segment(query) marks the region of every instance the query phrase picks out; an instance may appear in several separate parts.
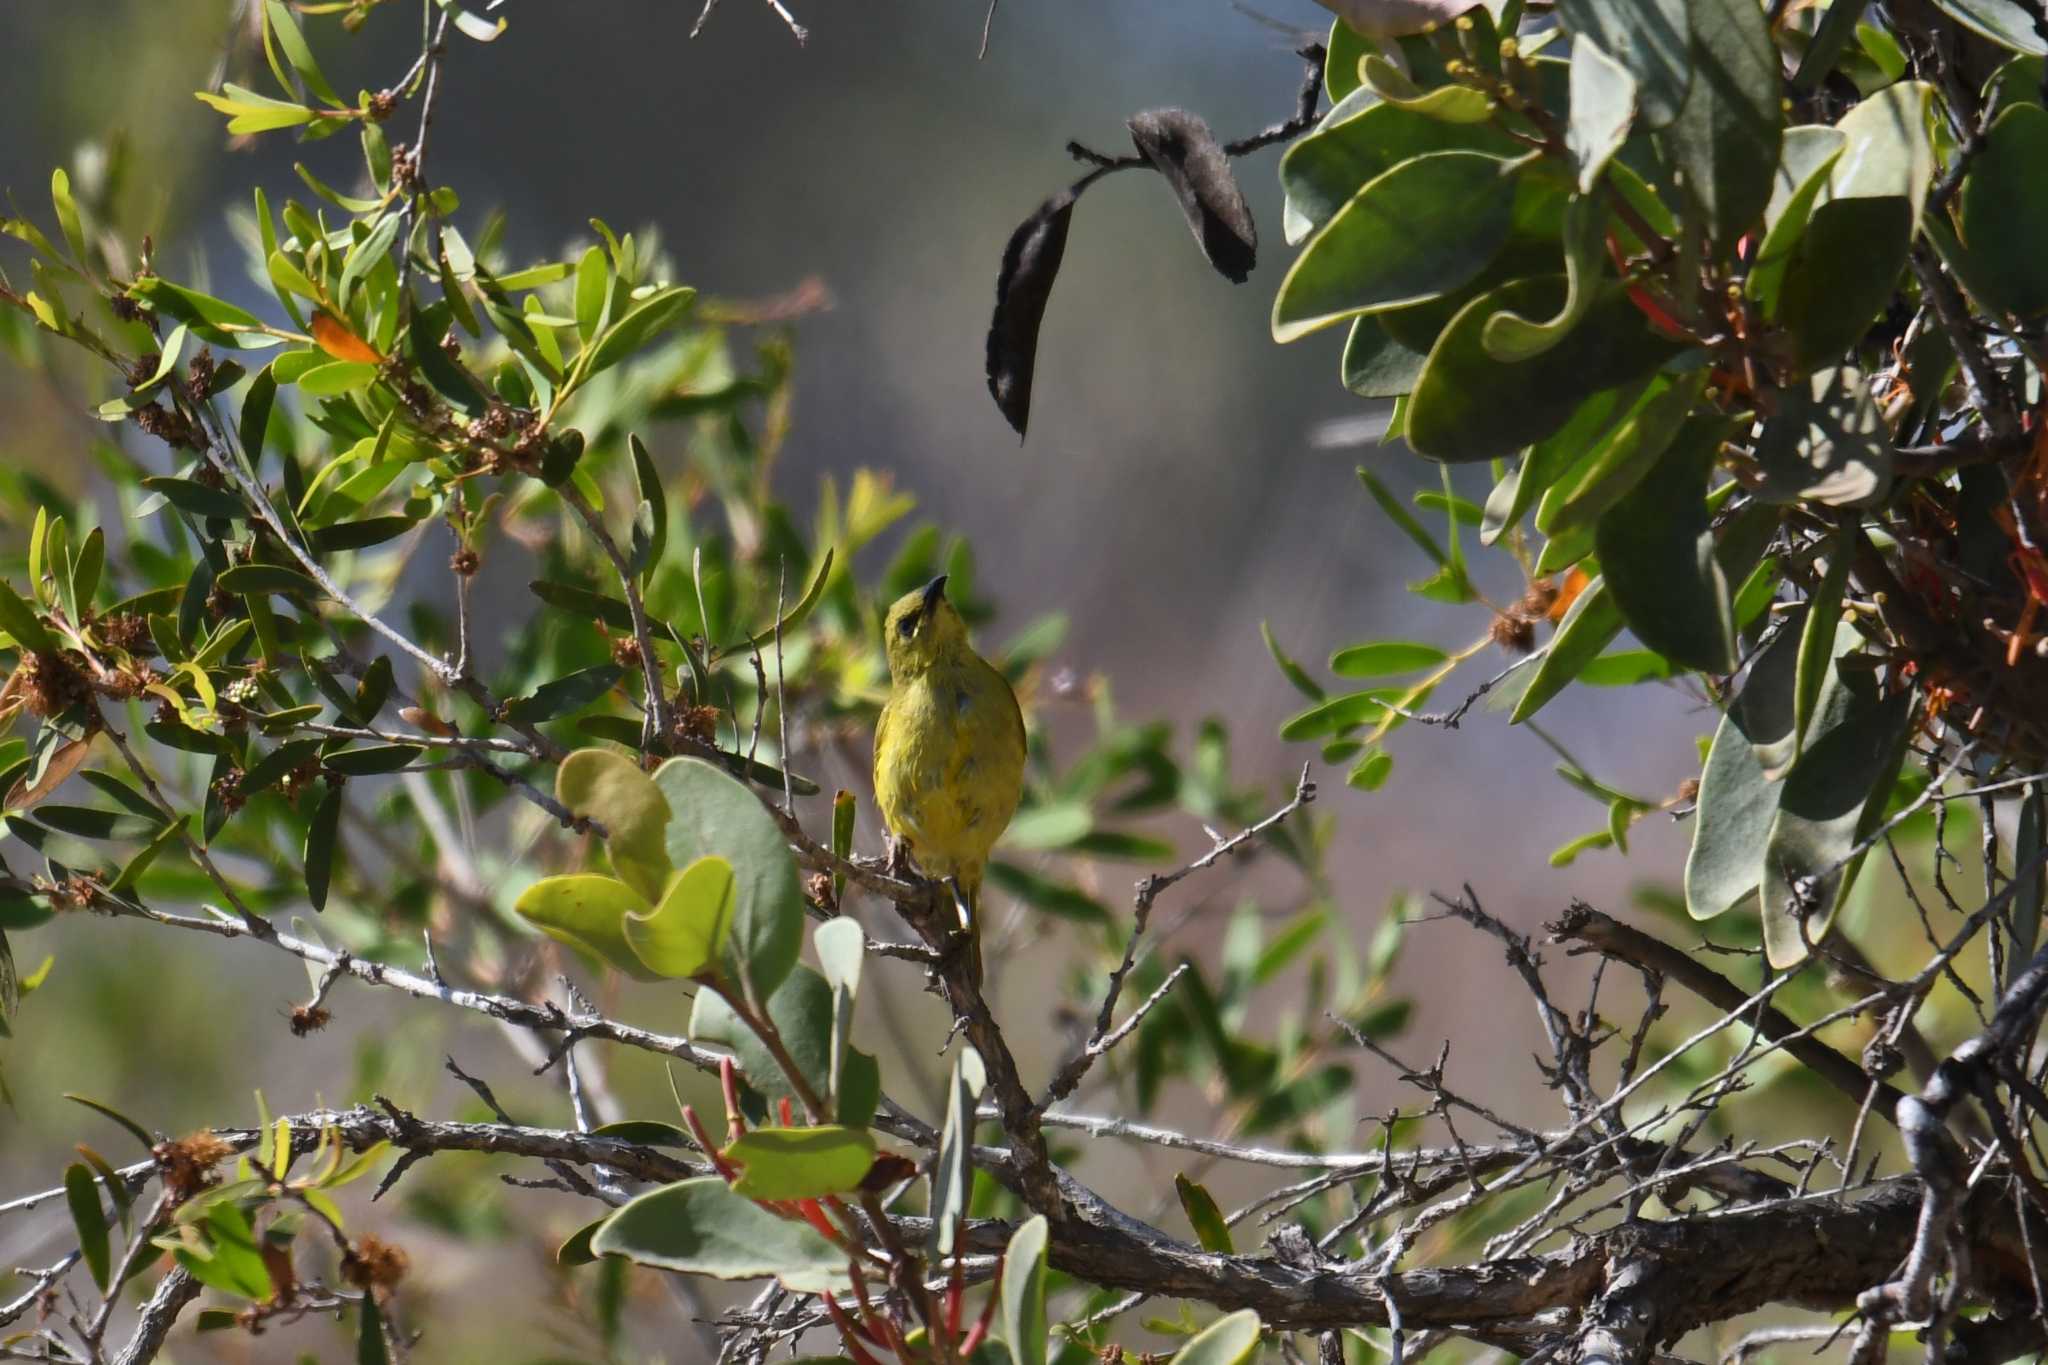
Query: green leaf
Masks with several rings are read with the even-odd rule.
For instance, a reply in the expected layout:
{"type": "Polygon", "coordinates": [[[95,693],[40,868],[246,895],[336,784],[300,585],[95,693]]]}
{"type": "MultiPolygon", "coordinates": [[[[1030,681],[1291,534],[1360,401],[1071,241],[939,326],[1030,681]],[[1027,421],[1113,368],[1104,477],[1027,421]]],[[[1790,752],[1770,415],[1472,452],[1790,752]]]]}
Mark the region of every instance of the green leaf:
{"type": "Polygon", "coordinates": [[[1272,330],[1275,341],[1287,342],[1358,313],[1397,308],[1439,296],[1475,277],[1500,249],[1512,224],[1517,185],[1508,162],[1472,151],[1444,151],[1403,162],[1367,184],[1308,241],[1282,281],[1273,307],[1272,330]]]}
{"type": "Polygon", "coordinates": [[[1920,217],[1937,165],[1927,124],[1935,97],[1932,85],[1916,81],[1893,84],[1857,104],[1835,124],[1846,139],[1844,152],[1831,175],[1829,194],[1834,198],[1905,196],[1911,200],[1915,221],[1920,217]]]}
{"type": "Polygon", "coordinates": [[[389,1365],[388,1349],[384,1334],[381,1313],[374,1294],[365,1294],[362,1298],[358,1321],[356,1365],[389,1365]]]}
{"type": "MultiPolygon", "coordinates": [[[[851,1048],[845,1051],[838,1091],[830,1091],[834,1011],[833,992],[820,974],[801,964],[789,974],[768,1002],[767,1012],[781,1036],[788,1055],[816,1093],[834,1093],[836,1122],[851,1127],[867,1127],[879,1100],[879,1068],[873,1056],[851,1048]]],[[[796,1096],[775,1058],[716,991],[704,990],[697,993],[689,1027],[693,1039],[729,1046],[738,1059],[750,1088],[770,1099],[796,1096]]]]}
{"type": "Polygon", "coordinates": [[[1281,726],[1280,737],[1285,741],[1296,742],[1339,733],[1385,716],[1388,702],[1397,702],[1408,690],[1402,687],[1381,687],[1333,697],[1290,718],[1281,726]]]}
{"type": "Polygon", "coordinates": [[[1984,144],[1972,160],[1958,200],[1960,237],[1977,267],[1970,277],[1982,302],[1993,309],[2029,317],[2048,311],[2048,269],[2031,228],[2048,220],[2048,178],[2039,173],[2048,162],[2048,110],[2029,102],[2008,106],[1993,122],[1984,144]]]}
{"type": "Polygon", "coordinates": [[[875,1140],[867,1130],[834,1125],[808,1127],[762,1127],[748,1131],[724,1147],[723,1155],[743,1168],[732,1189],[754,1199],[777,1200],[817,1199],[856,1190],[874,1163],[876,1152],[875,1140]]]}
{"type": "Polygon", "coordinates": [[[305,882],[309,902],[316,912],[324,909],[329,887],[343,795],[339,787],[330,782],[308,825],[304,845],[305,882]]]}
{"type": "Polygon", "coordinates": [[[242,500],[235,494],[190,480],[168,476],[143,477],[139,482],[144,489],[161,494],[173,506],[194,516],[233,519],[246,518],[249,514],[242,500]]]}
{"type": "MultiPolygon", "coordinates": [[[[1694,919],[1712,919],[1746,902],[1752,905],[1762,876],[1765,842],[1778,808],[1784,770],[1791,763],[1794,716],[1794,680],[1802,632],[1789,622],[1781,625],[1752,664],[1742,688],[1717,729],[1702,772],[1684,881],[1687,910],[1694,919]]],[[[1837,724],[1855,704],[1855,694],[1848,687],[1830,686],[1813,730],[1817,734],[1837,724]]],[[[1834,623],[1835,652],[1850,648],[1859,637],[1851,628],[1834,623]]]]}
{"type": "Polygon", "coordinates": [[[836,990],[844,989],[849,995],[857,995],[865,956],[865,935],[859,922],[845,915],[819,925],[812,936],[824,978],[836,990]]]}
{"type": "Polygon", "coordinates": [[[33,606],[19,595],[9,583],[0,579],[0,630],[4,630],[21,647],[38,652],[54,652],[57,648],[55,640],[46,629],[33,606]]]}
{"type": "Polygon", "coordinates": [[[672,286],[657,291],[631,308],[596,340],[586,354],[588,358],[580,364],[581,378],[586,380],[624,359],[680,320],[695,298],[696,290],[682,286],[672,286]]]}
{"type": "Polygon", "coordinates": [[[154,1147],[157,1140],[138,1123],[110,1106],[86,1096],[66,1091],[62,1097],[89,1109],[117,1124],[134,1137],[147,1152],[154,1147]]]}
{"type": "Polygon", "coordinates": [[[829,1071],[829,1091],[836,1099],[842,1088],[855,1002],[864,960],[866,937],[859,923],[843,915],[819,926],[814,932],[813,941],[823,975],[832,993],[831,1057],[829,1071]]]}
{"type": "Polygon", "coordinates": [[[695,1140],[682,1129],[672,1124],[649,1120],[623,1120],[600,1125],[590,1130],[591,1136],[610,1138],[638,1145],[685,1149],[695,1149],[695,1140]]]}
{"type": "Polygon", "coordinates": [[[1796,364],[1805,370],[1825,365],[1859,342],[1890,301],[1899,274],[1905,265],[1913,233],[1913,206],[1905,196],[1879,198],[1834,198],[1816,208],[1787,268],[1775,320],[1792,336],[1796,364]]]}
{"type": "Polygon", "coordinates": [[[1508,159],[1524,150],[1511,136],[1489,124],[1449,124],[1383,101],[1369,89],[1350,96],[1330,110],[1314,132],[1296,142],[1281,159],[1280,176],[1285,196],[1286,241],[1297,244],[1330,220],[1369,183],[1395,167],[1422,155],[1453,150],[1482,152],[1508,159]]]}
{"type": "Polygon", "coordinates": [[[950,1073],[947,1108],[936,1158],[929,1171],[930,1192],[927,1206],[930,1219],[929,1255],[935,1262],[964,1250],[965,1222],[969,1214],[973,1185],[972,1154],[977,1100],[986,1082],[985,1065],[971,1045],[963,1044],[955,1054],[950,1073]]]}
{"type": "Polygon", "coordinates": [[[744,983],[751,999],[769,998],[789,974],[800,952],[804,914],[802,892],[794,859],[780,828],[751,790],[713,765],[694,757],[666,761],[651,779],[673,813],[666,830],[666,858],[683,867],[710,853],[727,859],[737,876],[737,899],[727,955],[734,981],[744,983]]]}
{"type": "Polygon", "coordinates": [[[667,504],[659,474],[646,447],[637,434],[628,436],[641,504],[650,511],[650,529],[643,543],[640,527],[636,519],[634,531],[634,561],[650,568],[660,564],[665,548],[667,533],[667,504]]]}
{"type": "MultiPolygon", "coordinates": [[[[833,806],[832,839],[831,847],[835,857],[844,860],[851,856],[856,814],[856,802],[852,792],[841,790],[835,794],[833,806]]],[[[835,906],[844,890],[845,874],[835,868],[832,877],[833,899],[835,906]]]]}
{"type": "Polygon", "coordinates": [[[466,36],[478,42],[492,42],[505,31],[508,23],[502,18],[492,21],[466,11],[453,0],[437,0],[440,8],[448,14],[455,27],[466,36]]]}
{"type": "Polygon", "coordinates": [[[129,294],[156,312],[188,324],[192,333],[215,345],[233,348],[254,348],[275,346],[279,339],[261,333],[261,320],[245,310],[224,301],[172,283],[159,276],[145,276],[129,286],[129,294]],[[258,330],[230,332],[222,329],[227,326],[258,330]]]}
{"type": "Polygon", "coordinates": [[[1504,458],[1558,430],[1589,395],[1649,374],[1681,348],[1652,333],[1618,281],[1601,287],[1565,340],[1529,360],[1507,363],[1492,358],[1483,344],[1484,329],[1497,312],[1550,317],[1561,310],[1567,294],[1564,276],[1544,276],[1514,282],[1480,296],[1460,310],[1438,338],[1410,400],[1405,433],[1417,454],[1449,462],[1504,458]]]}
{"type": "Polygon", "coordinates": [[[314,366],[299,376],[296,382],[301,393],[309,397],[332,397],[365,389],[378,378],[379,366],[368,362],[334,360],[314,366]]]}
{"type": "Polygon", "coordinates": [[[1181,1173],[1175,1173],[1174,1182],[1179,1200],[1200,1245],[1209,1252],[1224,1255],[1234,1254],[1234,1247],[1228,1227],[1217,1204],[1204,1186],[1181,1173]]]}
{"type": "Polygon", "coordinates": [[[575,814],[600,821],[607,829],[606,848],[615,873],[651,904],[660,899],[676,864],[688,865],[695,857],[673,858],[668,843],[673,830],[670,805],[657,785],[634,761],[613,751],[593,748],[573,752],[556,772],[556,797],[575,814]]]}
{"type": "Polygon", "coordinates": [[[1777,503],[1820,503],[1838,506],[1870,506],[1882,500],[1890,488],[1895,453],[1888,428],[1864,374],[1851,366],[1817,370],[1804,381],[1781,391],[1778,412],[1766,421],[1755,443],[1754,454],[1765,478],[1753,492],[1760,500],[1777,503]]]}
{"type": "Polygon", "coordinates": [[[549,936],[594,957],[640,981],[662,980],[662,975],[642,962],[626,936],[625,917],[648,909],[648,903],[637,891],[616,878],[593,874],[575,874],[542,878],[523,891],[513,906],[517,913],[549,936]]]}
{"type": "Polygon", "coordinates": [[[1645,123],[1652,128],[1664,126],[1679,115],[1693,79],[1691,31],[1687,21],[1687,0],[1559,0],[1558,12],[1573,33],[1593,40],[1633,77],[1640,88],[1637,98],[1645,123]]]}
{"type": "Polygon", "coordinates": [[[1507,363],[1536,358],[1562,341],[1591,305],[1601,273],[1606,221],[1605,203],[1588,195],[1570,199],[1564,213],[1563,241],[1567,271],[1566,299],[1555,316],[1539,322],[1508,312],[1496,313],[1486,321],[1481,333],[1482,346],[1493,359],[1507,363]]]}
{"type": "Polygon", "coordinates": [[[2035,27],[2027,6],[2015,0],[1933,0],[1936,6],[1958,22],[1978,34],[2014,51],[2036,56],[2048,54],[2048,40],[2044,40],[2035,27]]]}
{"type": "Polygon", "coordinates": [[[61,168],[52,170],[51,189],[54,210],[62,233],[74,259],[81,267],[90,268],[81,218],[70,185],[68,173],[61,168]]]}
{"type": "Polygon", "coordinates": [[[405,768],[425,752],[421,746],[404,744],[362,745],[330,752],[322,757],[322,767],[349,776],[371,776],[392,773],[405,768]]]}
{"type": "Polygon", "coordinates": [[[1223,1317],[1198,1334],[1170,1359],[1169,1365],[1248,1365],[1257,1354],[1262,1321],[1254,1310],[1243,1309],[1223,1317]]]}
{"type": "Polygon", "coordinates": [[[1629,627],[1642,643],[1681,664],[1717,675],[1732,672],[1736,666],[1732,604],[1727,582],[1715,553],[1704,487],[1727,427],[1719,417],[1698,417],[1678,437],[1673,447],[1627,495],[1602,515],[1594,532],[1604,583],[1629,627]]]}
{"type": "Polygon", "coordinates": [[[1746,282],[1746,290],[1768,316],[1776,315],[1784,281],[1814,208],[1825,193],[1847,138],[1840,130],[1815,124],[1787,129],[1781,146],[1780,159],[1764,215],[1766,230],[1746,282]]]}
{"type": "Polygon", "coordinates": [[[1798,964],[1828,932],[1848,878],[1854,873],[1856,844],[1883,810],[1904,753],[1914,695],[1904,688],[1877,704],[1866,706],[1816,740],[1787,776],[1766,844],[1760,894],[1766,954],[1772,968],[1781,970],[1798,964]]]}
{"type": "Polygon", "coordinates": [[[1608,162],[1620,150],[1635,119],[1638,89],[1636,78],[1592,39],[1584,36],[1574,43],[1570,68],[1570,98],[1566,145],[1578,170],[1578,189],[1583,196],[1592,194],[1608,162]]]}
{"type": "Polygon", "coordinates": [[[1819,711],[1823,688],[1834,677],[1834,662],[1842,630],[1841,612],[1849,562],[1848,535],[1845,530],[1829,548],[1826,569],[1808,602],[1808,613],[1800,634],[1796,662],[1789,753],[1783,761],[1793,762],[1802,753],[1819,711]]]}
{"type": "Polygon", "coordinates": [[[1703,210],[1709,236],[1722,255],[1727,254],[1763,211],[1770,198],[1781,139],[1783,84],[1778,53],[1766,29],[1762,11],[1753,0],[1692,0],[1688,7],[1694,75],[1683,106],[1664,133],[1665,148],[1682,179],[1686,195],[1703,210]]]}
{"type": "Polygon", "coordinates": [[[34,817],[37,822],[60,832],[91,840],[126,840],[152,837],[161,831],[164,821],[162,814],[154,811],[149,815],[109,811],[86,807],[46,803],[35,807],[34,817]]]}
{"type": "Polygon", "coordinates": [[[312,551],[319,556],[366,548],[384,543],[406,533],[419,524],[416,519],[400,515],[390,515],[337,523],[311,531],[308,538],[312,551]]]}
{"type": "Polygon", "coordinates": [[[715,652],[714,660],[753,650],[769,644],[780,635],[785,637],[808,616],[822,598],[830,577],[836,553],[833,549],[827,549],[803,595],[777,621],[740,644],[715,652]]]}
{"type": "Polygon", "coordinates": [[[1360,74],[1368,86],[1389,104],[1438,120],[1455,124],[1487,123],[1494,115],[1493,102],[1485,91],[1451,82],[1424,90],[1399,67],[1377,53],[1369,53],[1361,59],[1360,74]]]}
{"type": "Polygon", "coordinates": [[[545,603],[588,621],[598,621],[615,631],[630,634],[634,628],[630,610],[624,601],[579,586],[536,579],[529,586],[531,591],[545,603]]]}
{"type": "Polygon", "coordinates": [[[612,689],[624,675],[624,669],[614,663],[605,663],[564,675],[540,686],[530,695],[511,700],[505,707],[506,719],[515,723],[534,724],[572,713],[596,701],[612,689]]]}
{"type": "Polygon", "coordinates": [[[1324,91],[1333,106],[1360,88],[1359,65],[1364,55],[1373,50],[1369,40],[1340,17],[1333,22],[1326,43],[1324,91]]]}
{"type": "MultiPolygon", "coordinates": [[[[344,105],[319,67],[297,23],[282,0],[265,0],[263,9],[266,43],[273,38],[287,60],[313,93],[337,108],[344,105]]],[[[279,75],[280,84],[287,84],[279,75]]]]}
{"type": "Polygon", "coordinates": [[[735,895],[735,880],[732,866],[720,857],[708,856],[695,860],[673,879],[661,900],[651,910],[633,910],[624,917],[624,936],[634,955],[658,976],[677,979],[700,977],[715,966],[723,952],[731,928],[735,895]]]}
{"type": "Polygon", "coordinates": [[[1704,369],[1671,379],[1654,378],[1625,418],[1602,437],[1587,456],[1544,495],[1535,520],[1537,527],[1554,537],[1594,525],[1606,511],[1625,498],[1662,461],[1699,401],[1707,379],[1704,369]]]}
{"type": "Polygon", "coordinates": [[[1046,1264],[1048,1225],[1043,1215],[1033,1215],[1021,1222],[1009,1240],[1003,1261],[1000,1291],[1003,1332],[1014,1365],[1047,1365],[1046,1264]]]}
{"type": "Polygon", "coordinates": [[[990,863],[986,870],[987,880],[1004,893],[1052,915],[1078,922],[1105,926],[1111,922],[1110,912],[1100,901],[1073,887],[1061,884],[1011,863],[998,860],[990,863]]]}
{"type": "Polygon", "coordinates": [[[787,1288],[799,1292],[824,1292],[845,1284],[847,1255],[803,1221],[782,1218],[727,1186],[722,1178],[712,1176],[678,1182],[633,1199],[608,1218],[589,1241],[590,1250],[599,1255],[617,1254],[655,1268],[732,1280],[778,1277],[787,1288]]]}
{"type": "Polygon", "coordinates": [[[1268,622],[1262,620],[1260,624],[1261,636],[1270,655],[1288,682],[1304,695],[1314,700],[1321,700],[1325,695],[1324,689],[1309,676],[1304,669],[1279,646],[1268,622]]]}
{"type": "Polygon", "coordinates": [[[1379,641],[1349,647],[1337,651],[1330,660],[1330,668],[1336,674],[1347,677],[1376,677],[1402,674],[1435,667],[1448,661],[1450,654],[1437,646],[1415,642],[1379,641]]]}
{"type": "Polygon", "coordinates": [[[1345,783],[1354,788],[1366,791],[1376,791],[1383,785],[1390,774],[1394,762],[1392,754],[1377,745],[1368,746],[1347,774],[1345,783]]]}
{"type": "Polygon", "coordinates": [[[1450,562],[1450,557],[1436,540],[1387,488],[1384,483],[1361,465],[1356,472],[1361,482],[1382,512],[1437,565],[1444,566],[1450,562]]]}
{"type": "Polygon", "coordinates": [[[104,1292],[109,1288],[112,1269],[108,1225],[93,1172],[83,1163],[73,1163],[65,1170],[64,1185],[66,1199],[82,1254],[97,1286],[104,1292]]]}
{"type": "Polygon", "coordinates": [[[186,324],[180,323],[164,341],[159,353],[157,365],[150,375],[132,387],[132,392],[138,395],[149,393],[170,374],[180,358],[188,329],[186,324]]]}
{"type": "Polygon", "coordinates": [[[1621,631],[1625,621],[1603,578],[1596,578],[1586,584],[1558,624],[1553,637],[1539,659],[1527,685],[1511,711],[1510,723],[1520,723],[1533,715],[1579,675],[1580,671],[1603,651],[1621,631]]]}
{"type": "Polygon", "coordinates": [[[315,580],[296,570],[273,564],[249,563],[234,566],[220,573],[215,581],[223,590],[243,595],[273,594],[318,599],[324,596],[324,591],[315,580]]]}
{"type": "Polygon", "coordinates": [[[604,248],[595,244],[587,249],[579,261],[575,276],[574,309],[579,336],[586,344],[604,327],[612,294],[612,279],[604,248]]]}
{"type": "Polygon", "coordinates": [[[1353,321],[1342,356],[1340,374],[1343,385],[1357,396],[1368,398],[1396,398],[1411,392],[1427,358],[1426,354],[1395,341],[1376,317],[1364,314],[1353,321]]]}

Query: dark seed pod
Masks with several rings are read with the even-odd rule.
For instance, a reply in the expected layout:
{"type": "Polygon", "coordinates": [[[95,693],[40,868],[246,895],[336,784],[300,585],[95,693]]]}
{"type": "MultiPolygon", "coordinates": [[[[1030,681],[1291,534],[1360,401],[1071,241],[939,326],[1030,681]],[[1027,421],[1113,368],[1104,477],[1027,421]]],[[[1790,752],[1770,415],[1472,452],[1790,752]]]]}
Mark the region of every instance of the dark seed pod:
{"type": "Polygon", "coordinates": [[[1257,234],[1255,223],[1223,149],[1204,119],[1183,109],[1160,109],[1132,115],[1127,124],[1137,148],[1172,186],[1198,244],[1213,267],[1229,280],[1242,284],[1256,264],[1257,234]]]}
{"type": "Polygon", "coordinates": [[[1071,188],[1047,200],[1014,231],[1005,249],[997,283],[997,300],[988,335],[986,361],[989,390],[999,409],[1022,438],[1027,428],[1039,332],[1047,302],[1062,263],[1076,194],[1071,188]]]}

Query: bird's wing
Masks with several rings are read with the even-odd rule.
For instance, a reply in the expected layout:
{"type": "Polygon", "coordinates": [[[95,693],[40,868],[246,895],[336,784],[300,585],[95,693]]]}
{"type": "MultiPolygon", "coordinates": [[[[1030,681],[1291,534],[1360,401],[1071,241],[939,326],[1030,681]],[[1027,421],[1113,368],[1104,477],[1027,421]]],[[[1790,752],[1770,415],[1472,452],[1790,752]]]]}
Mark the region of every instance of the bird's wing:
{"type": "Polygon", "coordinates": [[[883,764],[892,747],[889,736],[895,705],[895,698],[893,694],[883,705],[877,717],[873,750],[873,762],[875,783],[878,795],[883,785],[883,764]]]}
{"type": "Polygon", "coordinates": [[[1001,672],[984,662],[994,676],[1003,697],[1007,699],[1012,732],[1018,753],[1023,754],[1028,749],[1024,722],[1014,690],[1001,672]]]}

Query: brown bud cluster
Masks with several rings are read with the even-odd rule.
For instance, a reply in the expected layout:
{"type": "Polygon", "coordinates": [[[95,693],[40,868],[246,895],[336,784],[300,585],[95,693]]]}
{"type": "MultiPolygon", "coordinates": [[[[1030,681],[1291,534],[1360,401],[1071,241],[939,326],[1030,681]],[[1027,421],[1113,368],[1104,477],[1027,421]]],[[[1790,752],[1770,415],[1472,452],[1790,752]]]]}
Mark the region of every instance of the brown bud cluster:
{"type": "Polygon", "coordinates": [[[217,373],[217,365],[210,348],[203,348],[190,360],[188,370],[190,387],[198,396],[205,397],[211,394],[217,373]]]}
{"type": "Polygon", "coordinates": [[[1496,645],[1513,654],[1527,654],[1534,649],[1536,642],[1536,626],[1549,618],[1558,598],[1558,590],[1554,581],[1547,577],[1538,577],[1530,582],[1523,596],[1507,609],[1495,615],[1489,627],[1489,636],[1496,645]]]}
{"type": "Polygon", "coordinates": [[[142,695],[150,685],[160,681],[160,675],[149,665],[138,660],[132,660],[103,679],[99,689],[114,700],[128,700],[142,695]]]}
{"type": "Polygon", "coordinates": [[[159,1143],[152,1150],[166,1188],[179,1200],[187,1199],[217,1183],[212,1169],[235,1151],[229,1143],[210,1132],[202,1132],[180,1139],[159,1143]]]}
{"type": "Polygon", "coordinates": [[[135,410],[131,415],[139,428],[149,435],[155,436],[174,448],[196,450],[203,449],[203,442],[188,418],[181,412],[152,405],[135,410]]]}
{"type": "Polygon", "coordinates": [[[1536,643],[1535,626],[1532,620],[1514,611],[1496,613],[1489,625],[1489,636],[1495,644],[1512,654],[1526,654],[1532,651],[1536,643]]]}
{"type": "Polygon", "coordinates": [[[232,815],[243,807],[247,799],[242,790],[244,771],[239,768],[231,768],[210,784],[209,795],[227,815],[232,815]]]}
{"type": "Polygon", "coordinates": [[[716,707],[705,705],[690,705],[677,708],[675,722],[676,737],[708,745],[715,743],[720,713],[716,707]]]}
{"type": "Polygon", "coordinates": [[[146,618],[139,613],[115,612],[100,618],[94,623],[100,639],[113,648],[129,654],[147,657],[154,653],[154,643],[146,618]]]}
{"type": "Polygon", "coordinates": [[[396,109],[398,104],[398,95],[392,90],[382,90],[371,95],[367,103],[366,113],[369,120],[374,123],[381,123],[387,120],[396,109]]]}
{"type": "Polygon", "coordinates": [[[618,636],[611,641],[610,651],[613,662],[623,668],[634,669],[639,667],[642,658],[638,640],[631,636],[618,636]]]}
{"type": "Polygon", "coordinates": [[[300,796],[320,774],[320,767],[317,759],[309,759],[283,776],[278,783],[280,792],[288,802],[296,805],[300,796]]]}
{"type": "Polygon", "coordinates": [[[294,1037],[303,1038],[324,1028],[331,1020],[330,1012],[324,1006],[298,1005],[291,1012],[289,1026],[294,1037]]]}
{"type": "Polygon", "coordinates": [[[103,888],[102,878],[92,873],[74,873],[57,886],[56,893],[68,908],[80,910],[91,908],[103,888]]]}
{"type": "Polygon", "coordinates": [[[815,872],[808,875],[804,881],[804,892],[807,899],[813,904],[824,910],[836,910],[837,906],[833,891],[831,876],[825,873],[815,872]]]}
{"type": "Polygon", "coordinates": [[[90,697],[90,688],[84,673],[64,654],[37,651],[26,654],[16,670],[9,689],[18,692],[29,711],[39,719],[49,719],[63,714],[90,697]]]}
{"type": "Polygon", "coordinates": [[[466,545],[451,555],[449,566],[454,573],[465,578],[473,576],[481,569],[481,558],[477,551],[466,545]]]}
{"type": "Polygon", "coordinates": [[[409,1259],[402,1248],[365,1234],[354,1242],[344,1256],[341,1268],[343,1276],[348,1282],[364,1290],[389,1289],[396,1286],[409,1270],[409,1259]]]}

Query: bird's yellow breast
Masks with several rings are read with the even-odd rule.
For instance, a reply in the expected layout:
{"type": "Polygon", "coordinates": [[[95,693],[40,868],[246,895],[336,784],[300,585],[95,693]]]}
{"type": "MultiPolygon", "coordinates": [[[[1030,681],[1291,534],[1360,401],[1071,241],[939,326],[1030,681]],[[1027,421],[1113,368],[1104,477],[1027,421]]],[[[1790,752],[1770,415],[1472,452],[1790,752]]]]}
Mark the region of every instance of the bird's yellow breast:
{"type": "Polygon", "coordinates": [[[878,803],[890,830],[909,843],[911,852],[926,873],[938,877],[968,875],[978,883],[981,866],[1014,814],[1020,799],[1026,744],[1020,713],[1006,679],[976,656],[956,664],[940,665],[896,684],[877,724],[875,778],[878,803]]]}

